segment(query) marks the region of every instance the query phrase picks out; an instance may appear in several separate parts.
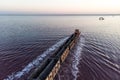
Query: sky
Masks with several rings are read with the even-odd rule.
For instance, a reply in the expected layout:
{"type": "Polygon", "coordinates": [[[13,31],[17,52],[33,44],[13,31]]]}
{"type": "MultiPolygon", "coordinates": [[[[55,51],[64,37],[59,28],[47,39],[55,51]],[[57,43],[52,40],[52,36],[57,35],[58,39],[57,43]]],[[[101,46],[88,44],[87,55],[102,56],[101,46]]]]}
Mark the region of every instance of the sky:
{"type": "Polygon", "coordinates": [[[45,13],[49,13],[60,14],[60,13],[65,14],[119,14],[120,12],[120,0],[0,0],[0,13],[4,14],[5,13],[43,13],[41,14],[45,13]]]}

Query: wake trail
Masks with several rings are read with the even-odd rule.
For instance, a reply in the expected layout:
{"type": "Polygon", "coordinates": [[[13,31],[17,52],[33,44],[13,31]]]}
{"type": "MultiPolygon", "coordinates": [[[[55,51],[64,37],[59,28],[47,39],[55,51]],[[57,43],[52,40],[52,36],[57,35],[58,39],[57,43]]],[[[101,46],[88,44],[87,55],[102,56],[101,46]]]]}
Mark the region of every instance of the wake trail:
{"type": "Polygon", "coordinates": [[[85,40],[82,36],[81,36],[78,41],[75,48],[73,56],[74,59],[72,63],[72,75],[74,76],[74,80],[77,80],[78,75],[77,77],[77,75],[79,71],[78,64],[79,66],[79,62],[81,58],[81,54],[83,46],[84,46],[85,40]]]}
{"type": "Polygon", "coordinates": [[[50,54],[52,54],[52,52],[53,52],[63,44],[68,38],[67,36],[66,38],[62,39],[51,47],[49,48],[35,59],[26,66],[20,71],[16,72],[14,72],[10,75],[6,76],[8,77],[3,80],[16,80],[20,78],[24,75],[29,73],[32,69],[39,65],[40,65],[40,64],[44,59],[44,58],[50,54]]]}

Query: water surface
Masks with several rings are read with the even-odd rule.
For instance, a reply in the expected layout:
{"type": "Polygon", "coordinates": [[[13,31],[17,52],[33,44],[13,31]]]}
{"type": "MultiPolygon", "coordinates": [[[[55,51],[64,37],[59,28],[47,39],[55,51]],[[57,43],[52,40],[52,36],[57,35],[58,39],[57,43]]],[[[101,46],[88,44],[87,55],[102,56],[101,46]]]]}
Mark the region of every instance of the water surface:
{"type": "Polygon", "coordinates": [[[0,79],[16,80],[20,79],[21,80],[27,79],[30,73],[37,65],[41,63],[43,59],[63,43],[66,38],[74,32],[74,29],[79,28],[82,33],[80,37],[80,40],[75,47],[71,53],[68,57],[69,61],[67,61],[67,59],[59,73],[59,79],[70,80],[77,80],[75,79],[82,80],[119,80],[120,78],[120,26],[120,16],[104,16],[105,20],[101,21],[99,19],[100,16],[0,16],[0,79]],[[65,75],[69,75],[66,77],[61,74],[61,73],[61,72],[65,75]],[[69,66],[65,66],[66,61],[69,66]],[[64,71],[63,70],[68,70],[68,73],[64,71]],[[67,77],[71,75],[73,76],[69,77],[67,77]]]}

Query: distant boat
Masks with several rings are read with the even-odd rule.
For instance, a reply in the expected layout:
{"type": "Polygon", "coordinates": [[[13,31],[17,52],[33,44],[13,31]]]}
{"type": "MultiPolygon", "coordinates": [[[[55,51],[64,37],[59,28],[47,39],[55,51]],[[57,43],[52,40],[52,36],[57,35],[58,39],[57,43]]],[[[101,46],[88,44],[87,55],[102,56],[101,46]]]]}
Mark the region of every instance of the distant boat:
{"type": "Polygon", "coordinates": [[[99,17],[99,20],[104,20],[104,18],[103,17],[99,17]]]}

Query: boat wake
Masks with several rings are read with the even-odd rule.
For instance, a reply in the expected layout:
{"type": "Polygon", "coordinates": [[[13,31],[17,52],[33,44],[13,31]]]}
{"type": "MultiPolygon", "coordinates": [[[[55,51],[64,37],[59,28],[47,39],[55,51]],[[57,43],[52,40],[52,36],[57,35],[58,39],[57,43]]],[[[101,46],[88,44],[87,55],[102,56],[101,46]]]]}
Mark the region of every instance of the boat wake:
{"type": "MultiPolygon", "coordinates": [[[[75,46],[71,51],[64,63],[64,65],[63,63],[56,79],[55,80],[61,79],[62,80],[119,80],[120,78],[120,59],[119,54],[120,56],[120,50],[119,46],[120,44],[117,44],[115,39],[112,38],[113,35],[102,35],[98,36],[96,33],[95,35],[87,33],[85,33],[81,35],[79,40],[75,46]]],[[[114,36],[114,38],[117,37],[119,36],[114,36]]]]}
{"type": "Polygon", "coordinates": [[[67,36],[66,38],[62,39],[54,45],[48,49],[44,52],[42,53],[44,54],[39,55],[36,59],[31,62],[20,71],[12,73],[13,74],[6,76],[8,77],[3,80],[17,80],[24,75],[29,73],[31,70],[39,65],[40,65],[40,64],[45,58],[47,56],[51,54],[53,53],[51,52],[53,52],[63,44],[68,38],[67,36]]]}
{"type": "MultiPolygon", "coordinates": [[[[111,35],[101,35],[85,33],[81,35],[77,43],[73,49],[70,52],[64,63],[61,66],[61,68],[58,73],[55,80],[91,80],[119,80],[120,78],[120,47],[119,49],[120,43],[119,45],[120,41],[118,40],[118,36],[111,35]],[[115,39],[113,39],[113,36],[114,36],[115,39]]],[[[27,74],[34,68],[40,64],[46,56],[48,56],[54,51],[62,44],[64,43],[64,42],[68,37],[61,40],[54,45],[43,53],[43,54],[38,56],[36,59],[31,62],[25,67],[20,71],[13,73],[10,75],[5,79],[3,80],[17,80],[23,76],[23,75],[27,74]]]]}
{"type": "Polygon", "coordinates": [[[80,38],[76,45],[74,52],[75,54],[73,56],[74,59],[72,63],[72,75],[74,76],[74,80],[77,80],[77,76],[78,78],[77,74],[79,73],[79,67],[78,69],[79,62],[81,58],[81,54],[83,46],[84,46],[85,40],[83,37],[80,37],[80,38]]]}

